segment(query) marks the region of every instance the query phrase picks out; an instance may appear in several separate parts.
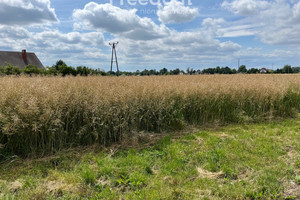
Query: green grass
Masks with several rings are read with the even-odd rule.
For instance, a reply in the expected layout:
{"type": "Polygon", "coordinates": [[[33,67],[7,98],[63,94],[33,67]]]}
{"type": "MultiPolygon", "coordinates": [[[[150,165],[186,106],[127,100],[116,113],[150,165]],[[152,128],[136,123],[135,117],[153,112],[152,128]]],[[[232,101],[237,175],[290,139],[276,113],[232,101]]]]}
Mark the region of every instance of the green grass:
{"type": "Polygon", "coordinates": [[[300,119],[291,119],[280,122],[244,125],[232,125],[213,129],[199,130],[189,134],[180,134],[166,135],[152,146],[127,149],[115,148],[100,150],[94,150],[98,147],[87,149],[72,150],[59,153],[53,156],[39,159],[24,160],[16,158],[8,160],[0,165],[0,199],[119,199],[252,199],[296,199],[300,197],[300,119]]]}

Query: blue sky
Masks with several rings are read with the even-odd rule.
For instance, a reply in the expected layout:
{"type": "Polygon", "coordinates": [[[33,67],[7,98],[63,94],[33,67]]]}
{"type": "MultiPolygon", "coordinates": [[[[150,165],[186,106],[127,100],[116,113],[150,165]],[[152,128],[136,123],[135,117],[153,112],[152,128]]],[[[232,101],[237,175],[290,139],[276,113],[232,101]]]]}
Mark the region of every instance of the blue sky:
{"type": "Polygon", "coordinates": [[[90,67],[109,70],[110,64],[111,49],[108,43],[114,41],[120,42],[117,47],[120,69],[131,71],[166,67],[170,69],[191,67],[197,69],[219,66],[237,67],[238,57],[248,68],[255,67],[277,68],[289,63],[293,66],[300,66],[300,0],[276,0],[272,1],[262,0],[167,0],[97,0],[93,1],[85,0],[0,0],[0,50],[20,51],[26,49],[36,53],[45,66],[50,66],[60,59],[73,66],[84,65],[90,67]]]}

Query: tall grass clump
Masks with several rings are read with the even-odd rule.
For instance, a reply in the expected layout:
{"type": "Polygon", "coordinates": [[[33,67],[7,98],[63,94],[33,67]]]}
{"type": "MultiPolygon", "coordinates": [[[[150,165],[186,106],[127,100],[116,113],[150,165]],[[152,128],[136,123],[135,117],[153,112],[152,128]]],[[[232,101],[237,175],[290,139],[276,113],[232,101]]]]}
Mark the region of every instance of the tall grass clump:
{"type": "Polygon", "coordinates": [[[61,149],[81,145],[100,144],[107,145],[121,141],[124,137],[139,131],[160,132],[166,130],[173,130],[180,129],[189,124],[225,123],[262,120],[277,117],[294,116],[300,109],[300,75],[295,75],[203,75],[199,76],[166,76],[144,77],[6,77],[0,78],[0,156],[19,155],[23,156],[49,154],[61,149]]]}

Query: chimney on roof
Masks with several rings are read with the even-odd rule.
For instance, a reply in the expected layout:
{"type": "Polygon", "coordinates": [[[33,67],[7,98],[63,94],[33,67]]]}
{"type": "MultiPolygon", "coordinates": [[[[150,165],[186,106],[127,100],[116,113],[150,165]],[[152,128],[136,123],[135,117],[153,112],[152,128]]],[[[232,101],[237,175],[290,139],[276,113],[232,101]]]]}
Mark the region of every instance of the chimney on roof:
{"type": "Polygon", "coordinates": [[[27,54],[25,49],[23,50],[22,51],[22,56],[23,60],[26,65],[28,64],[27,58],[27,54]]]}

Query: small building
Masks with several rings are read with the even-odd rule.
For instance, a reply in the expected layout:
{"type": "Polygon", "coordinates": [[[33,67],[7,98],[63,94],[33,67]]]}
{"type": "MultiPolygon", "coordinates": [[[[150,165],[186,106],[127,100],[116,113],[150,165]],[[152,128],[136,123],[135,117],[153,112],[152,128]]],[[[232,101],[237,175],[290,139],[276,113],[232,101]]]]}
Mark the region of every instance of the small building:
{"type": "Polygon", "coordinates": [[[262,68],[258,71],[261,73],[269,73],[269,70],[265,68],[262,68]]]}
{"type": "Polygon", "coordinates": [[[0,51],[0,66],[5,66],[6,63],[12,64],[12,65],[20,67],[18,68],[23,68],[28,65],[32,65],[37,67],[39,68],[43,68],[44,66],[35,54],[36,53],[30,52],[26,52],[26,50],[22,50],[22,52],[4,51],[0,51]]]}

